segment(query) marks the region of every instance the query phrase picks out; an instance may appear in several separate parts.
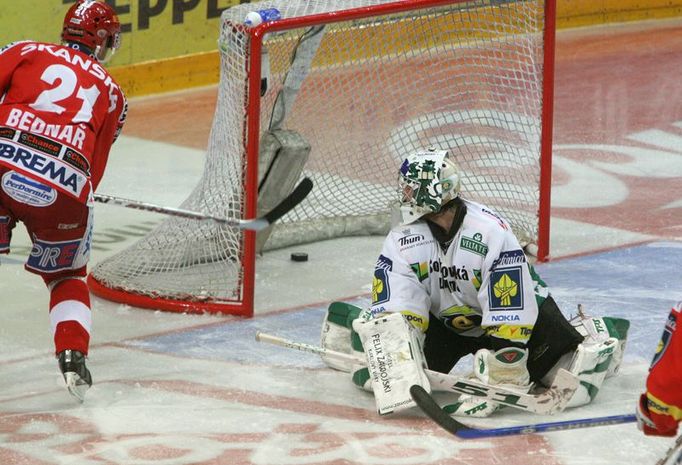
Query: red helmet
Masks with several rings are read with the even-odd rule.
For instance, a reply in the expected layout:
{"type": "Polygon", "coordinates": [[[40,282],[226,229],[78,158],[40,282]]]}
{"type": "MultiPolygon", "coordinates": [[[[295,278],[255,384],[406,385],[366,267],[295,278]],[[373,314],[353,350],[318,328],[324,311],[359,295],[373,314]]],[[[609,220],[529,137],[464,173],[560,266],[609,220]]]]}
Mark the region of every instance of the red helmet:
{"type": "Polygon", "coordinates": [[[62,41],[78,43],[88,48],[100,62],[106,62],[120,45],[120,36],[121,28],[119,20],[113,8],[105,3],[94,0],[79,0],[76,4],[72,5],[66,14],[64,19],[62,35],[62,41]]]}

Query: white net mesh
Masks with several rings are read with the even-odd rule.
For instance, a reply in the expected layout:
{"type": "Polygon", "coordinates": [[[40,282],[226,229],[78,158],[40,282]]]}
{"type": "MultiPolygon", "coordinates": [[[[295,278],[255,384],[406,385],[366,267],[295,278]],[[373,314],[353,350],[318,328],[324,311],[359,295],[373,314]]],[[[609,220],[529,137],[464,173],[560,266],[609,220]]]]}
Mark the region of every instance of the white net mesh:
{"type": "MultiPolygon", "coordinates": [[[[522,236],[532,240],[538,235],[539,163],[542,120],[544,1],[481,0],[426,7],[416,10],[325,24],[319,46],[312,40],[301,40],[307,27],[267,34],[263,43],[268,52],[271,74],[261,102],[260,133],[269,129],[278,93],[289,94],[287,109],[278,127],[298,132],[312,147],[302,174],[313,179],[315,186],[308,198],[279,222],[265,245],[265,249],[347,235],[383,234],[389,229],[390,205],[397,197],[397,170],[401,159],[410,152],[431,146],[450,149],[463,172],[462,196],[488,204],[507,217],[522,236]],[[307,53],[315,53],[310,68],[301,74],[299,65],[307,53]]],[[[171,217],[134,245],[98,265],[91,275],[105,287],[158,298],[194,302],[239,302],[242,298],[242,255],[243,233],[234,228],[171,217]]],[[[277,8],[284,19],[396,2],[376,0],[272,0],[232,7],[223,13],[219,44],[221,52],[221,82],[203,178],[181,208],[232,218],[242,218],[245,196],[243,181],[246,170],[247,67],[251,37],[241,25],[247,13],[255,8],[277,8]]]]}

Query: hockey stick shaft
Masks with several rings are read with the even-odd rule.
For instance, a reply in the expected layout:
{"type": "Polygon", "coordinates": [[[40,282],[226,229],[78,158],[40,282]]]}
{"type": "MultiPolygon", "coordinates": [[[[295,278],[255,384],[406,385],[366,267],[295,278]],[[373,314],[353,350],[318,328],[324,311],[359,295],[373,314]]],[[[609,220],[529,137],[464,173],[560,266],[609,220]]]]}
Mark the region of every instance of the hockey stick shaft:
{"type": "Polygon", "coordinates": [[[611,425],[635,422],[637,418],[632,414],[628,414],[551,422],[485,429],[479,429],[462,424],[443,411],[430,394],[421,387],[416,385],[411,387],[410,393],[420,409],[430,418],[448,432],[462,439],[472,439],[537,433],[611,425]]]}
{"type": "Polygon", "coordinates": [[[240,229],[259,231],[267,227],[276,221],[300,203],[308,194],[312,190],[313,184],[309,178],[304,178],[291,193],[270,211],[261,217],[252,220],[234,219],[218,217],[194,211],[170,207],[166,207],[138,201],[102,194],[94,194],[94,200],[100,203],[112,204],[128,208],[165,214],[171,216],[199,220],[210,220],[225,225],[237,227],[240,229]]]}
{"type": "Polygon", "coordinates": [[[663,456],[658,462],[657,460],[656,465],[677,465],[682,464],[682,436],[679,436],[676,441],[667,451],[664,457],[663,456]]]}
{"type": "Polygon", "coordinates": [[[352,363],[365,364],[365,360],[356,357],[352,355],[327,349],[317,346],[300,342],[296,342],[276,336],[258,331],[255,336],[257,341],[264,342],[275,345],[304,352],[312,353],[333,358],[339,361],[352,363]]]}
{"type": "Polygon", "coordinates": [[[533,424],[487,429],[469,429],[459,432],[458,437],[470,439],[471,438],[496,437],[511,435],[539,433],[602,426],[606,426],[619,424],[636,422],[635,416],[631,414],[618,415],[588,418],[533,424]]]}
{"type": "MultiPolygon", "coordinates": [[[[560,370],[556,380],[561,386],[551,388],[546,393],[537,395],[521,393],[496,386],[488,385],[471,380],[437,372],[426,369],[425,372],[433,389],[445,392],[451,392],[485,398],[521,410],[542,414],[552,414],[562,410],[577,388],[577,380],[564,370],[560,370]]],[[[366,365],[366,360],[357,358],[351,355],[304,343],[297,342],[258,331],[256,335],[256,341],[265,342],[283,347],[330,357],[343,361],[366,365]]]]}

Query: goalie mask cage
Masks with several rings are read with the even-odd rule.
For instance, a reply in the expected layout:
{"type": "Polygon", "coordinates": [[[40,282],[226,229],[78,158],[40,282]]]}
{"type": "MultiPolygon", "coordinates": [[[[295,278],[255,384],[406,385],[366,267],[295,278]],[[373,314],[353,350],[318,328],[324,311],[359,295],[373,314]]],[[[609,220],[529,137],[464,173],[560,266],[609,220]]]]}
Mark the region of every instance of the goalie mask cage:
{"type": "MultiPolygon", "coordinates": [[[[269,130],[284,130],[310,145],[305,163],[291,161],[291,178],[311,177],[315,185],[309,197],[275,224],[264,249],[351,235],[385,234],[390,227],[391,205],[397,198],[397,177],[400,160],[412,151],[430,147],[449,149],[462,170],[462,195],[495,208],[509,220],[522,241],[536,244],[540,261],[548,256],[555,0],[396,1],[368,0],[265,0],[257,3],[239,5],[223,11],[220,37],[221,73],[217,102],[202,178],[181,207],[227,218],[253,218],[257,215],[259,183],[269,166],[259,166],[259,146],[269,130]],[[248,12],[256,9],[277,8],[282,19],[248,29],[242,24],[248,12]],[[269,66],[267,89],[261,87],[261,65],[265,76],[269,66]]],[[[107,299],[140,307],[173,311],[223,313],[249,316],[253,314],[257,233],[203,221],[168,217],[144,238],[95,266],[88,279],[92,292],[107,299]]]]}

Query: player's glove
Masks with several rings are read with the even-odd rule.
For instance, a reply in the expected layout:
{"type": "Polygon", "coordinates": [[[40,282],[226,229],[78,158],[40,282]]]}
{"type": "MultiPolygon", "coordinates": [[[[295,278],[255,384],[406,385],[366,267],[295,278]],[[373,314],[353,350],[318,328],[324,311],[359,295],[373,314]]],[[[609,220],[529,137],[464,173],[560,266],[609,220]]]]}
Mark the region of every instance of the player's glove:
{"type": "Polygon", "coordinates": [[[677,422],[671,416],[652,413],[649,409],[649,400],[646,394],[642,394],[639,399],[636,412],[637,424],[639,429],[646,435],[672,437],[677,435],[677,422]]]}

